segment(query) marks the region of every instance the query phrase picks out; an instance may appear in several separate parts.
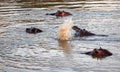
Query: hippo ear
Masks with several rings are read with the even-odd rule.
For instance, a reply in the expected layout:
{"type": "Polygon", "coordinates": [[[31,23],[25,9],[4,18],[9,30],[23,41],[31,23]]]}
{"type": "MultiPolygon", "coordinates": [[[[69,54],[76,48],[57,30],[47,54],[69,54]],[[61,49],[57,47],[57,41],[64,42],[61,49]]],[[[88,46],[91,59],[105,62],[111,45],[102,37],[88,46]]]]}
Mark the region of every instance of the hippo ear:
{"type": "Polygon", "coordinates": [[[59,9],[57,12],[61,12],[59,9]]]}
{"type": "Polygon", "coordinates": [[[32,30],[34,27],[31,27],[32,30]]]}
{"type": "Polygon", "coordinates": [[[31,29],[28,28],[26,28],[26,32],[27,32],[31,29]]]}

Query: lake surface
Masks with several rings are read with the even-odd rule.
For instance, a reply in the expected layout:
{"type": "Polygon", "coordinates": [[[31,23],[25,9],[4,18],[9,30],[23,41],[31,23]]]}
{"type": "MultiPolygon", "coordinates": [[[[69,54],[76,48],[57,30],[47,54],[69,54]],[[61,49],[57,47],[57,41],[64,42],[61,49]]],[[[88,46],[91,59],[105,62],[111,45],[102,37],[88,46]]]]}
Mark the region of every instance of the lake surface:
{"type": "MultiPolygon", "coordinates": [[[[86,0],[58,0],[60,1],[54,0],[50,1],[40,0],[42,1],[36,0],[37,1],[29,0],[9,0],[4,1],[0,0],[0,72],[119,72],[120,70],[120,16],[120,1],[118,0],[90,0],[92,1],[86,0]],[[98,36],[86,37],[78,39],[73,38],[69,41],[58,41],[58,30],[60,25],[63,24],[64,20],[71,18],[72,18],[73,22],[73,25],[76,25],[82,28],[97,34],[109,35],[106,37],[98,36]],[[101,59],[93,58],[90,56],[82,54],[81,53],[93,50],[94,48],[98,48],[101,47],[108,50],[114,54],[112,56],[101,59]],[[74,15],[70,16],[61,18],[57,18],[54,16],[47,16],[44,14],[48,13],[52,13],[57,11],[58,10],[63,10],[71,13],[74,15]],[[34,27],[39,28],[44,31],[44,32],[36,34],[29,34],[25,32],[25,29],[30,27],[34,27]]],[[[73,33],[71,34],[73,37],[74,31],[71,31],[73,33]]]]}

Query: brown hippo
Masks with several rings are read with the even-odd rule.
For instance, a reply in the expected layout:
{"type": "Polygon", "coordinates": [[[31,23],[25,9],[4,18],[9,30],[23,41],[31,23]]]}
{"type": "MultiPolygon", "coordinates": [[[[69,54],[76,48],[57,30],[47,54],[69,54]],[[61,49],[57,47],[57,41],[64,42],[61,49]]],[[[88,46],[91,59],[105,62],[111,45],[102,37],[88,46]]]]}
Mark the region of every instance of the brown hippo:
{"type": "Polygon", "coordinates": [[[102,49],[101,47],[98,49],[94,49],[93,51],[85,52],[84,54],[90,55],[94,58],[103,58],[109,56],[113,55],[112,54],[112,53],[105,49],[102,49]]]}
{"type": "Polygon", "coordinates": [[[55,13],[48,13],[45,15],[49,15],[56,16],[57,18],[60,17],[68,16],[73,15],[71,13],[64,11],[59,11],[59,10],[55,13]]]}
{"type": "Polygon", "coordinates": [[[35,34],[38,33],[43,32],[43,31],[37,28],[33,27],[29,28],[26,28],[26,32],[31,34],[35,34]]]}

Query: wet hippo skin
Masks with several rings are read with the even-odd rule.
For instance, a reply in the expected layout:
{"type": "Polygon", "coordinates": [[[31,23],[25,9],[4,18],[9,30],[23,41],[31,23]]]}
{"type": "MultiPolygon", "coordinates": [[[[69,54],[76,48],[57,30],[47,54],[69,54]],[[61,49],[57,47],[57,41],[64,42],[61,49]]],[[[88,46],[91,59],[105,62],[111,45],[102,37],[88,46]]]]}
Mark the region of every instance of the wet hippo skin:
{"type": "Polygon", "coordinates": [[[108,56],[111,56],[113,54],[111,52],[106,49],[104,49],[100,47],[99,49],[93,49],[92,51],[86,52],[84,54],[92,56],[94,58],[104,58],[108,56]]]}
{"type": "Polygon", "coordinates": [[[48,13],[45,15],[50,15],[54,16],[59,17],[69,16],[73,14],[70,13],[65,11],[59,11],[59,10],[55,13],[48,13]]]}
{"type": "Polygon", "coordinates": [[[29,28],[26,28],[26,32],[31,34],[35,34],[38,33],[43,32],[43,31],[37,28],[33,27],[29,28]]]}

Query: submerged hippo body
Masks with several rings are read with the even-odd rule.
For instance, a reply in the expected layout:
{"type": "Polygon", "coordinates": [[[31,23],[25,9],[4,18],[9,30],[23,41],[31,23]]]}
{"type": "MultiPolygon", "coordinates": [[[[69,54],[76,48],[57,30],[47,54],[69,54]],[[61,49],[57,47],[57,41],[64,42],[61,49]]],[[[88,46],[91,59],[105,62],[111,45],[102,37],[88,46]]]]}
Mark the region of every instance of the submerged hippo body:
{"type": "Polygon", "coordinates": [[[112,54],[112,53],[105,49],[102,49],[101,47],[98,49],[94,49],[93,51],[85,52],[85,54],[90,55],[94,58],[103,58],[109,56],[113,55],[112,54]]]}
{"type": "Polygon", "coordinates": [[[35,34],[38,33],[43,32],[43,31],[37,28],[33,27],[29,28],[26,28],[26,32],[31,34],[35,34]]]}
{"type": "Polygon", "coordinates": [[[54,16],[59,17],[69,16],[73,14],[70,13],[65,11],[59,11],[59,10],[55,13],[48,13],[45,15],[50,15],[54,16]]]}

